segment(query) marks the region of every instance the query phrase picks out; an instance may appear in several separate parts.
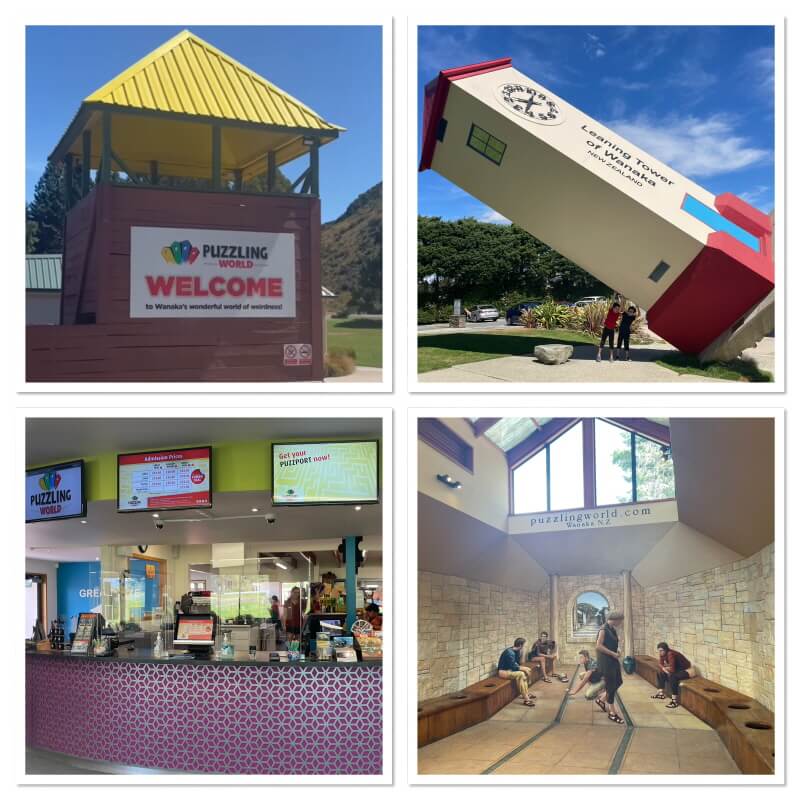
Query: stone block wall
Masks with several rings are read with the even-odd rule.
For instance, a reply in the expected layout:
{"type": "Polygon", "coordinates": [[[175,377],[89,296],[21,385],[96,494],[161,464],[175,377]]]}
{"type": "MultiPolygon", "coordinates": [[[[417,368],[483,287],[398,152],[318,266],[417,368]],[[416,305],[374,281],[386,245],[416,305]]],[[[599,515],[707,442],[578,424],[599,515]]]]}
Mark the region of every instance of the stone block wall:
{"type": "Polygon", "coordinates": [[[654,655],[657,642],[663,640],[686,655],[697,666],[704,677],[753,697],[774,711],[774,546],[770,545],[749,558],[649,587],[645,591],[645,649],[637,651],[654,655]]]}
{"type": "Polygon", "coordinates": [[[522,636],[530,643],[537,635],[540,628],[539,594],[420,570],[418,574],[418,688],[420,701],[454,692],[494,674],[501,651],[512,644],[515,637],[522,636]]]}

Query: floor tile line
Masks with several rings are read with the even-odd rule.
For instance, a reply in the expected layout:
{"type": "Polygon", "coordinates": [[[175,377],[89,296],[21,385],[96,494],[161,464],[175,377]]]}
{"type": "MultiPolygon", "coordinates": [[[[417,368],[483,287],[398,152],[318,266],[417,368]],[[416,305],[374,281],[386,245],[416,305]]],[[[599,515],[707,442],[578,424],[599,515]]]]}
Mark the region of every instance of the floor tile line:
{"type": "MultiPolygon", "coordinates": [[[[492,774],[495,770],[517,755],[531,745],[554,727],[560,724],[568,702],[569,696],[566,691],[561,701],[558,711],[554,719],[544,728],[536,734],[523,742],[508,753],[503,756],[497,761],[481,772],[481,774],[486,775],[492,774]]],[[[568,690],[571,690],[578,672],[577,666],[569,683],[568,690]]]]}
{"type": "Polygon", "coordinates": [[[635,726],[625,706],[621,696],[618,694],[616,698],[626,723],[626,727],[611,764],[607,773],[613,775],[618,774],[632,738],[635,726]]]}

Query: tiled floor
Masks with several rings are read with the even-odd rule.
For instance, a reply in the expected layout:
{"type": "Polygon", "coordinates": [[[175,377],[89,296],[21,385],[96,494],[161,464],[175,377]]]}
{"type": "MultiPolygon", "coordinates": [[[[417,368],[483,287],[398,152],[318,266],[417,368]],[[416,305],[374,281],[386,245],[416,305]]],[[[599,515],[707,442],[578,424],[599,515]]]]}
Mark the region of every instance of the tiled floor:
{"type": "Polygon", "coordinates": [[[550,684],[537,683],[533,690],[538,696],[535,709],[526,708],[518,698],[489,720],[418,750],[419,774],[480,774],[492,767],[492,775],[563,774],[607,774],[616,760],[619,774],[731,774],[739,771],[715,731],[684,709],[665,709],[666,702],[649,699],[656,689],[639,677],[626,675],[620,695],[633,724],[632,734],[626,748],[622,747],[626,726],[611,723],[594,703],[585,701],[582,694],[568,700],[561,721],[547,728],[555,721],[564,696],[565,685],[557,682],[550,684]]]}

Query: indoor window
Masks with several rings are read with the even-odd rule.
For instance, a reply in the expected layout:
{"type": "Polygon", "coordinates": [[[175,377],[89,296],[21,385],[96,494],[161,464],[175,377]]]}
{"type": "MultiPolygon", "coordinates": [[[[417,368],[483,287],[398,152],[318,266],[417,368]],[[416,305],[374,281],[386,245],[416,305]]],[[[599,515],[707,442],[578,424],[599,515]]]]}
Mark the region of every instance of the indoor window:
{"type": "Polygon", "coordinates": [[[547,453],[545,448],[513,471],[513,486],[514,514],[533,513],[548,510],[547,461],[547,453]]]}
{"type": "Polygon", "coordinates": [[[599,506],[633,502],[633,464],[631,438],[630,432],[598,418],[595,423],[596,502],[599,506]]]}

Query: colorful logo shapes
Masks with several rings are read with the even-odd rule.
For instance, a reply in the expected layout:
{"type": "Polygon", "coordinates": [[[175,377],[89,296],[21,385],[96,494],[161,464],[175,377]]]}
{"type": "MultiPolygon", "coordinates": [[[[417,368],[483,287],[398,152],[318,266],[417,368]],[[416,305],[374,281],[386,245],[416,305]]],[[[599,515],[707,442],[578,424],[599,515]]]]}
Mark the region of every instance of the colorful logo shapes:
{"type": "Polygon", "coordinates": [[[199,248],[192,246],[191,241],[185,240],[181,242],[174,241],[170,246],[166,246],[162,248],[161,253],[162,257],[167,264],[181,264],[186,263],[192,265],[199,255],[199,248]]]}
{"type": "Polygon", "coordinates": [[[53,491],[61,484],[61,477],[60,473],[53,471],[45,473],[40,477],[38,482],[40,487],[43,491],[53,491]]]}

